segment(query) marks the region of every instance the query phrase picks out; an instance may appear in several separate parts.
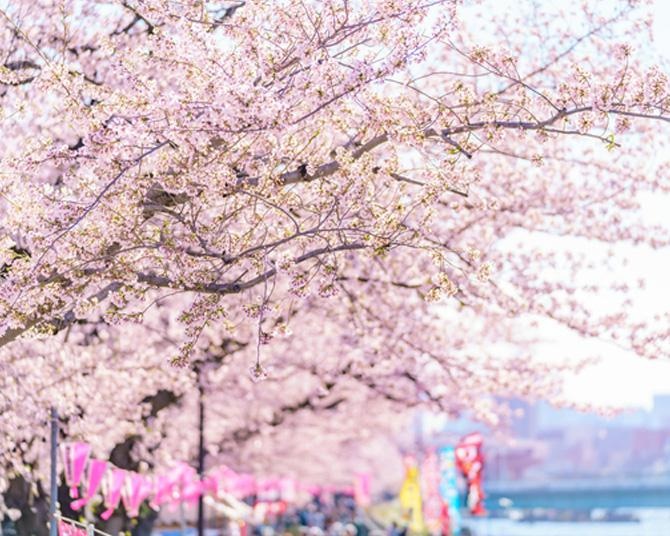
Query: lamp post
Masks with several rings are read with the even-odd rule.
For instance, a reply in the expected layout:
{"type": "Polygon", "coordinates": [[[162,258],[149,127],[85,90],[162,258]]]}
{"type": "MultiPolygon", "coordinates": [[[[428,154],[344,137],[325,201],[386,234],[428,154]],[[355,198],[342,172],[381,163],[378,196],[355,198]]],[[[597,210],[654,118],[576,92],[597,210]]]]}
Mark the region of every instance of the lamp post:
{"type": "MultiPolygon", "coordinates": [[[[205,424],[204,401],[204,389],[199,376],[198,380],[199,408],[199,426],[198,469],[198,473],[201,486],[204,478],[205,460],[204,431],[205,424]]],[[[204,536],[204,495],[201,489],[201,493],[198,498],[198,507],[197,530],[198,536],[204,536]]]]}
{"type": "Polygon", "coordinates": [[[50,408],[50,421],[51,431],[50,440],[50,494],[49,517],[49,524],[50,536],[57,536],[57,528],[56,517],[58,496],[57,473],[58,430],[58,411],[53,407],[50,408]]]}

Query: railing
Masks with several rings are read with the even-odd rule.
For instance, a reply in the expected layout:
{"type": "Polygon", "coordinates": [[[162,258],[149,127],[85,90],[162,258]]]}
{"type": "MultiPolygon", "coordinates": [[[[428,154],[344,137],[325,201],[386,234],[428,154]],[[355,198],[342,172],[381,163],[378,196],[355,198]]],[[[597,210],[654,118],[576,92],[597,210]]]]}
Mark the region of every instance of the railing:
{"type": "Polygon", "coordinates": [[[77,528],[82,529],[86,531],[86,536],[112,536],[107,533],[96,528],[93,524],[89,523],[84,523],[68,518],[64,516],[58,512],[56,512],[55,517],[56,526],[59,526],[62,521],[77,528]]]}

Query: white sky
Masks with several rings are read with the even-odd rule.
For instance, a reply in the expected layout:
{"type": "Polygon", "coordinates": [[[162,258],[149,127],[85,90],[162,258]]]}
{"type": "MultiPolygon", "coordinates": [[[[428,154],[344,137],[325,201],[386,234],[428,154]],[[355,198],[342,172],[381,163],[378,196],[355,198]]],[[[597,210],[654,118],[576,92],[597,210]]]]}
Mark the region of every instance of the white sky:
{"type": "MultiPolygon", "coordinates": [[[[579,401],[608,405],[625,406],[651,406],[653,394],[670,393],[670,355],[655,361],[647,361],[627,353],[613,346],[603,344],[584,349],[583,345],[563,339],[560,344],[554,346],[554,350],[564,352],[571,349],[594,350],[604,355],[602,363],[567,381],[567,395],[579,401]]],[[[645,278],[648,289],[654,289],[647,297],[649,307],[656,309],[662,305],[667,311],[670,307],[670,286],[667,279],[670,274],[670,247],[665,249],[636,255],[631,267],[638,277],[645,278]],[[665,294],[659,289],[667,289],[665,294]]],[[[670,67],[670,0],[655,0],[656,18],[654,22],[654,42],[652,46],[661,58],[667,73],[670,67]]],[[[668,207],[666,198],[665,203],[651,203],[647,209],[652,218],[667,218],[668,207]]]]}

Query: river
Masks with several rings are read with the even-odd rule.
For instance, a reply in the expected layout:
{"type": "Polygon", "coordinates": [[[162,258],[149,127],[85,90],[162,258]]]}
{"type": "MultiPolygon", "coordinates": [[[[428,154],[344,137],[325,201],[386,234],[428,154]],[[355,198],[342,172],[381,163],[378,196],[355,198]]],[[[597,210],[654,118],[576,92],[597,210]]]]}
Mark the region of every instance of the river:
{"type": "Polygon", "coordinates": [[[464,526],[471,528],[473,536],[670,536],[670,509],[645,509],[625,510],[636,515],[640,519],[640,523],[626,522],[586,522],[582,523],[562,522],[519,522],[506,519],[470,519],[464,520],[464,526]]]}

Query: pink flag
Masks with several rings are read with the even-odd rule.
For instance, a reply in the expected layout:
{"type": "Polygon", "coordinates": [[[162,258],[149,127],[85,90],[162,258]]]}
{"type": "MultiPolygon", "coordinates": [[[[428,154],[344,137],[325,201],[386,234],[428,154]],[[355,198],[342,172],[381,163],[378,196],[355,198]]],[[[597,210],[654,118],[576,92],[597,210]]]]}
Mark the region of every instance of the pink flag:
{"type": "Polygon", "coordinates": [[[58,524],[58,530],[59,536],[86,536],[86,529],[80,528],[61,519],[59,519],[58,524]]]}
{"type": "Polygon", "coordinates": [[[71,525],[67,523],[61,519],[59,519],[58,522],[58,532],[59,536],[70,536],[71,534],[71,525]]]}
{"type": "Polygon", "coordinates": [[[224,492],[229,493],[233,493],[235,492],[238,479],[238,474],[226,466],[222,464],[213,474],[213,476],[216,480],[216,485],[217,495],[224,492]]]}
{"type": "Polygon", "coordinates": [[[237,493],[239,494],[238,497],[242,498],[254,494],[256,491],[256,481],[254,476],[250,474],[239,474],[235,486],[237,493]]]}
{"type": "Polygon", "coordinates": [[[371,475],[368,473],[360,473],[355,476],[354,487],[354,495],[356,504],[361,507],[368,507],[371,503],[371,475]]]}
{"type": "Polygon", "coordinates": [[[71,536],[71,532],[72,526],[61,519],[59,519],[58,522],[58,532],[59,536],[71,536]]]}
{"type": "Polygon", "coordinates": [[[181,462],[175,466],[166,474],[159,476],[155,485],[155,495],[151,502],[151,506],[156,510],[162,503],[174,503],[182,501],[182,496],[187,485],[194,478],[195,470],[187,464],[181,462]]]}
{"type": "Polygon", "coordinates": [[[217,495],[218,486],[217,479],[213,475],[209,475],[204,477],[203,482],[203,493],[215,496],[217,495]]]}
{"type": "Polygon", "coordinates": [[[296,501],[297,489],[297,481],[293,478],[282,478],[280,482],[281,494],[281,498],[282,500],[290,503],[296,501]]]}
{"type": "Polygon", "coordinates": [[[121,493],[126,475],[126,471],[119,469],[113,469],[105,474],[102,482],[104,502],[106,509],[100,516],[103,520],[108,520],[118,506],[121,498],[121,493]]]}
{"type": "Polygon", "coordinates": [[[148,494],[145,495],[147,488],[145,479],[142,475],[133,472],[128,475],[121,490],[121,498],[127,514],[131,518],[137,517],[139,514],[139,507],[148,494]]]}
{"type": "Polygon", "coordinates": [[[257,500],[268,502],[279,500],[281,488],[280,487],[280,479],[273,477],[266,478],[257,480],[256,485],[257,500]]]}
{"type": "Polygon", "coordinates": [[[421,466],[420,473],[421,490],[423,502],[423,512],[426,525],[431,533],[438,533],[441,527],[443,512],[443,502],[439,491],[441,472],[440,474],[439,462],[436,450],[432,448],[426,452],[421,466]]]}
{"type": "Polygon", "coordinates": [[[107,462],[103,460],[91,459],[88,465],[87,476],[85,480],[86,488],[87,488],[83,498],[76,500],[71,503],[71,508],[76,511],[83,507],[85,505],[93,498],[99,487],[107,467],[107,462]]]}
{"type": "Polygon", "coordinates": [[[154,494],[156,489],[155,479],[144,475],[143,479],[143,483],[140,490],[141,502],[154,494]]]}
{"type": "Polygon", "coordinates": [[[196,502],[199,497],[203,494],[203,483],[196,478],[185,484],[182,493],[182,500],[188,502],[196,502]]]}
{"type": "Polygon", "coordinates": [[[89,444],[78,442],[73,443],[66,443],[61,446],[61,454],[63,461],[65,477],[66,483],[70,489],[70,498],[78,498],[78,487],[81,481],[91,448],[89,444]]]}
{"type": "Polygon", "coordinates": [[[171,479],[169,475],[158,475],[154,483],[154,494],[150,502],[150,505],[153,509],[158,510],[162,504],[171,500],[172,498],[175,481],[171,479]]]}

